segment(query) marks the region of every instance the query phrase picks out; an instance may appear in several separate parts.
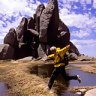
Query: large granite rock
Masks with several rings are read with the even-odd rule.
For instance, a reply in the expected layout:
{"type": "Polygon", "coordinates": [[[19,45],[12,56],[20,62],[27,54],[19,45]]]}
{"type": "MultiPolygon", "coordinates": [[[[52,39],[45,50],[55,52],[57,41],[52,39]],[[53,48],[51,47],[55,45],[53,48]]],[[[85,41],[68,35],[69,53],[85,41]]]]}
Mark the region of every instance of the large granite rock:
{"type": "Polygon", "coordinates": [[[40,28],[39,41],[41,44],[39,46],[38,50],[39,56],[43,58],[43,60],[47,59],[47,54],[46,56],[47,53],[45,52],[49,49],[48,48],[47,46],[51,46],[51,45],[56,43],[57,36],[59,23],[59,19],[58,6],[57,0],[49,0],[47,7],[43,10],[41,15],[40,18],[40,28]]]}
{"type": "Polygon", "coordinates": [[[43,11],[40,17],[40,33],[39,38],[40,42],[50,42],[51,44],[51,40],[53,43],[56,39],[57,32],[58,28],[59,19],[58,6],[57,0],[49,0],[49,2],[47,6],[43,11]]]}
{"type": "Polygon", "coordinates": [[[50,45],[58,45],[56,43],[58,39],[57,38],[58,33],[59,35],[58,31],[59,23],[59,14],[58,5],[58,1],[56,0],[49,0],[49,7],[52,6],[53,10],[53,13],[51,14],[52,16],[50,19],[50,21],[48,26],[48,30],[47,37],[49,46],[50,45]],[[54,7],[55,8],[53,8],[53,7],[54,7]]]}
{"type": "Polygon", "coordinates": [[[7,34],[4,38],[4,44],[8,44],[13,47],[14,47],[14,48],[18,46],[17,36],[16,32],[14,28],[11,28],[7,34]]]}
{"type": "Polygon", "coordinates": [[[23,17],[21,21],[19,26],[16,28],[17,38],[17,39],[19,42],[23,42],[23,37],[27,30],[27,25],[28,21],[27,18],[23,17]]]}
{"type": "Polygon", "coordinates": [[[70,42],[70,32],[67,26],[60,20],[59,21],[59,22],[58,33],[59,31],[57,43],[60,48],[61,48],[69,44],[70,42]]]}
{"type": "Polygon", "coordinates": [[[48,45],[41,43],[40,42],[38,49],[38,54],[40,58],[41,56],[41,59],[45,61],[46,60],[48,59],[47,54],[48,56],[49,45],[48,45]]]}
{"type": "Polygon", "coordinates": [[[35,29],[35,22],[33,18],[32,17],[28,18],[27,30],[28,29],[35,29]]]}
{"type": "Polygon", "coordinates": [[[68,27],[61,21],[59,17],[58,4],[57,0],[49,0],[48,4],[45,9],[45,7],[44,4],[40,4],[37,8],[35,13],[34,16],[27,19],[28,18],[23,17],[19,25],[16,29],[16,31],[16,33],[14,28],[12,28],[10,29],[8,34],[5,36],[4,41],[5,44],[7,44],[11,45],[9,46],[14,48],[14,59],[17,59],[29,56],[31,56],[35,58],[39,58],[38,57],[42,58],[42,60],[46,60],[48,55],[50,54],[49,48],[52,46],[54,46],[62,48],[66,46],[66,45],[70,43],[71,46],[70,49],[69,53],[72,53],[71,55],[72,59],[75,55],[72,55],[74,52],[74,54],[79,55],[79,51],[78,50],[70,41],[70,33],[68,27]]]}
{"type": "Polygon", "coordinates": [[[0,60],[13,59],[14,57],[14,48],[7,44],[0,44],[0,60]]]}
{"type": "Polygon", "coordinates": [[[32,56],[32,50],[33,52],[32,47],[32,46],[27,44],[21,43],[19,43],[19,46],[16,53],[15,54],[16,59],[24,58],[25,57],[32,56]]]}
{"type": "Polygon", "coordinates": [[[41,4],[37,7],[36,12],[34,16],[36,26],[34,27],[36,27],[35,30],[36,28],[36,32],[37,30],[39,34],[40,30],[40,17],[42,13],[42,12],[45,8],[44,4],[41,4]]]}
{"type": "MultiPolygon", "coordinates": [[[[31,44],[34,42],[34,37],[38,36],[37,37],[39,36],[38,32],[32,29],[28,29],[24,35],[23,38],[24,43],[31,44]]],[[[39,40],[38,41],[39,43],[39,40]]]]}
{"type": "Polygon", "coordinates": [[[70,53],[69,56],[69,60],[77,60],[78,58],[77,54],[73,53],[70,53]]]}
{"type": "Polygon", "coordinates": [[[69,52],[71,53],[75,53],[78,57],[80,54],[79,52],[75,45],[71,42],[70,43],[70,48],[69,52]]]}
{"type": "MultiPolygon", "coordinates": [[[[18,57],[16,56],[19,43],[17,40],[17,36],[16,32],[14,28],[11,28],[7,34],[4,39],[4,44],[6,44],[10,45],[9,49],[8,50],[12,47],[12,52],[13,52],[13,48],[14,48],[14,57],[13,55],[11,59],[16,59],[18,57]]],[[[5,49],[7,50],[6,47],[5,49]]],[[[10,57],[10,56],[9,55],[9,57],[10,57]]],[[[12,53],[12,54],[13,54],[13,53],[12,53]]]]}
{"type": "Polygon", "coordinates": [[[28,47],[26,46],[31,46],[31,49],[33,49],[29,51],[33,52],[30,54],[35,58],[39,57],[38,56],[38,52],[37,49],[39,45],[39,33],[36,31],[32,29],[28,29],[25,35],[24,36],[24,42],[27,44],[24,46],[28,47]]]}

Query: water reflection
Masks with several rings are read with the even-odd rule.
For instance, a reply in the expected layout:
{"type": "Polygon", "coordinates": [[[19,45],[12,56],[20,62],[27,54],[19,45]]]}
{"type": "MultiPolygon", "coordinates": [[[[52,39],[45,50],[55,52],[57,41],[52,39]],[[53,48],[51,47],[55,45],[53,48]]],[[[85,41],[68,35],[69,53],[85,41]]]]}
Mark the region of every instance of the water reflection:
{"type": "Polygon", "coordinates": [[[1,82],[0,83],[0,96],[6,96],[7,91],[7,87],[5,83],[1,82]]]}

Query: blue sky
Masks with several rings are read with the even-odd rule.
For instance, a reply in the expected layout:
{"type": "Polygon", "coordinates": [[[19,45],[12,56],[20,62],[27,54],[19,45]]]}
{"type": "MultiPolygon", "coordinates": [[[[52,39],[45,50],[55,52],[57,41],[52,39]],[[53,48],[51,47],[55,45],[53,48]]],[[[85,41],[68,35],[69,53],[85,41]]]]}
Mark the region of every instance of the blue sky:
{"type": "MultiPolygon", "coordinates": [[[[75,45],[77,47],[81,54],[86,54],[84,55],[92,56],[96,57],[96,0],[58,0],[59,6],[59,13],[60,17],[65,24],[69,27],[71,35],[71,40],[75,45]]],[[[2,45],[4,37],[8,32],[11,27],[16,28],[19,24],[21,20],[22,17],[29,17],[34,15],[36,9],[39,4],[44,3],[46,7],[48,0],[0,0],[0,42],[2,45]]]]}

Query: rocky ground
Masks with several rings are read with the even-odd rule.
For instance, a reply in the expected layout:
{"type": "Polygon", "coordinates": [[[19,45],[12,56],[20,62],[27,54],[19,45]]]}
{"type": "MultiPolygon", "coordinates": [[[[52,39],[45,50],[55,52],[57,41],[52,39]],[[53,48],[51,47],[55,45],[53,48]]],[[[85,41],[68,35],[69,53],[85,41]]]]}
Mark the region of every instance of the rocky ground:
{"type": "MultiPolygon", "coordinates": [[[[39,76],[36,74],[32,73],[30,69],[35,66],[40,64],[44,64],[47,62],[41,61],[32,61],[29,57],[27,58],[15,61],[13,60],[6,60],[2,61],[1,59],[0,64],[0,82],[3,82],[7,84],[8,88],[8,94],[11,94],[8,96],[13,96],[13,94],[15,94],[14,96],[56,96],[57,94],[57,92],[54,87],[52,91],[53,91],[55,92],[51,93],[46,89],[49,78],[47,77],[48,78],[43,78],[39,76]]],[[[84,61],[84,56],[83,58],[79,58],[79,59],[73,62],[74,61],[70,61],[70,64],[74,64],[73,65],[80,68],[81,70],[93,73],[96,73],[96,59],[92,57],[90,61],[88,58],[85,60],[84,61]]],[[[83,87],[75,87],[69,90],[74,91],[81,92],[83,89],[83,91],[85,90],[86,91],[95,87],[91,86],[87,87],[81,86],[83,87]]]]}

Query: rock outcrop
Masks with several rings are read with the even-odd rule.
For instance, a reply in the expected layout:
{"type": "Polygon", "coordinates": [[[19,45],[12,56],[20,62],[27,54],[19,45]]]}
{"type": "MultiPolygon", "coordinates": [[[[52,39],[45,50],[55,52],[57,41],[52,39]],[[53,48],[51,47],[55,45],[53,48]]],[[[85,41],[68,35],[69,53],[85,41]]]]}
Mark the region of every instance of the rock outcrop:
{"type": "Polygon", "coordinates": [[[47,51],[49,47],[47,46],[51,46],[56,44],[57,38],[58,29],[59,19],[58,4],[57,0],[49,0],[47,7],[43,10],[41,15],[40,18],[40,29],[39,40],[40,44],[38,49],[39,55],[39,56],[43,58],[44,57],[44,61],[46,59],[48,58],[46,58],[45,57],[47,57],[46,54],[47,51]]]}
{"type": "Polygon", "coordinates": [[[12,47],[8,44],[0,44],[0,60],[13,59],[14,55],[14,48],[12,47]]]}
{"type": "Polygon", "coordinates": [[[20,24],[16,29],[17,36],[17,40],[20,42],[23,42],[23,38],[25,33],[26,33],[27,29],[27,25],[28,21],[27,18],[23,17],[20,23],[20,24]]]}
{"type": "Polygon", "coordinates": [[[58,40],[57,43],[58,41],[58,46],[61,48],[69,44],[70,40],[70,32],[67,26],[60,20],[59,19],[59,23],[58,32],[59,32],[58,36],[58,40]]]}
{"type": "Polygon", "coordinates": [[[31,56],[36,59],[37,58],[42,58],[40,59],[45,60],[47,59],[47,55],[50,54],[49,48],[52,46],[54,46],[62,48],[69,44],[71,45],[69,52],[69,55],[71,52],[71,55],[70,55],[72,58],[77,56],[80,54],[78,50],[75,46],[70,40],[70,32],[67,26],[61,20],[59,16],[58,4],[57,0],[49,0],[48,4],[45,8],[44,4],[40,4],[37,8],[35,14],[34,13],[33,17],[27,18],[23,17],[20,23],[16,29],[12,28],[11,28],[7,34],[4,39],[4,43],[1,48],[2,49],[6,50],[6,52],[4,51],[0,51],[0,55],[1,55],[0,59],[18,59],[29,56],[31,56]],[[5,52],[8,56],[7,55],[4,57],[5,52]],[[12,52],[9,51],[11,48],[12,52]],[[73,57],[72,56],[72,54],[74,54],[73,57]],[[6,48],[5,47],[6,44],[6,48]],[[3,58],[2,57],[3,55],[3,58]],[[9,55],[9,58],[8,57],[9,55]]]}
{"type": "Polygon", "coordinates": [[[18,46],[17,36],[16,32],[14,28],[11,28],[7,34],[6,35],[4,39],[4,44],[8,44],[13,47],[16,48],[14,47],[18,46]]]}
{"type": "Polygon", "coordinates": [[[37,7],[36,12],[34,15],[35,26],[36,32],[37,30],[39,34],[40,30],[40,19],[42,12],[45,8],[44,4],[41,4],[37,7]]]}
{"type": "Polygon", "coordinates": [[[74,53],[78,56],[81,54],[79,52],[75,45],[71,42],[70,43],[70,51],[69,49],[70,53],[74,53]]]}

